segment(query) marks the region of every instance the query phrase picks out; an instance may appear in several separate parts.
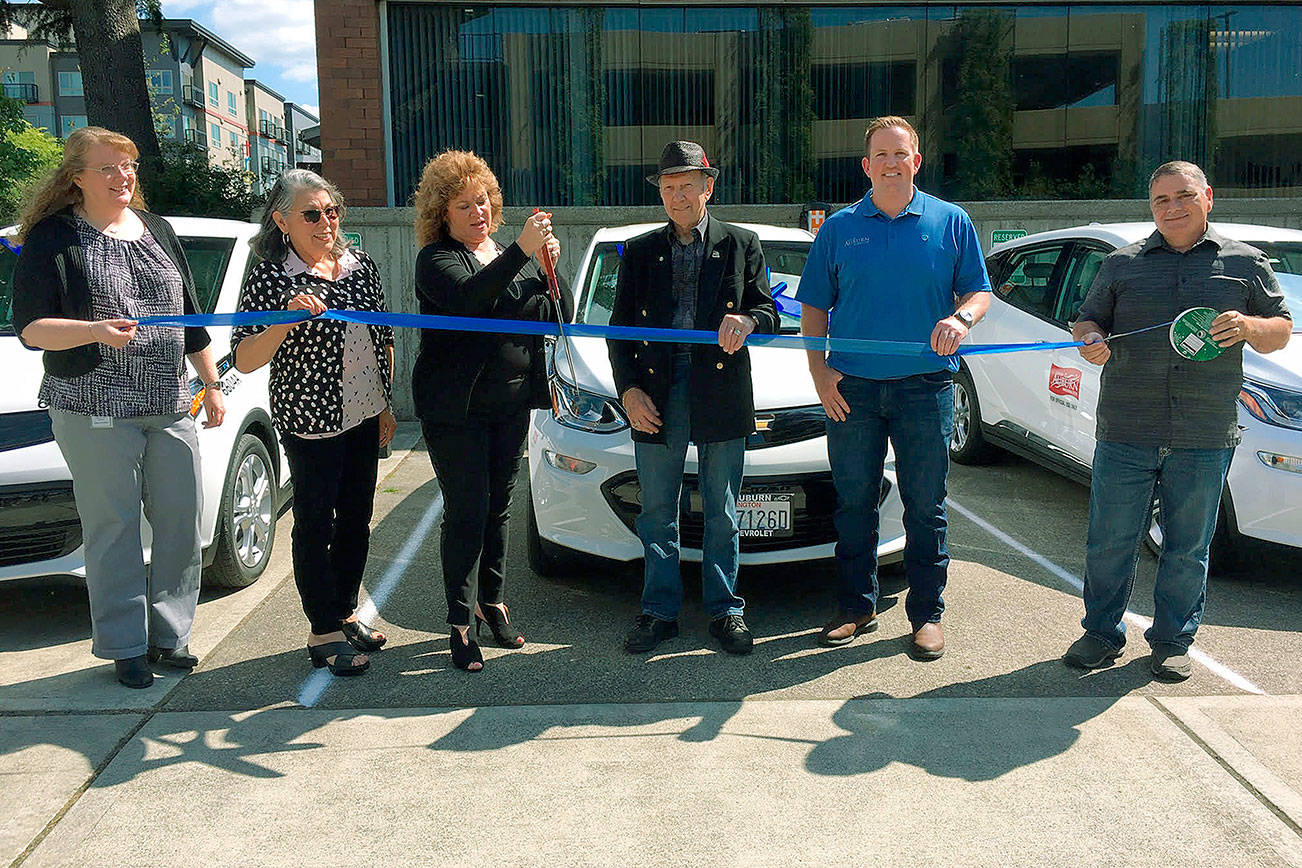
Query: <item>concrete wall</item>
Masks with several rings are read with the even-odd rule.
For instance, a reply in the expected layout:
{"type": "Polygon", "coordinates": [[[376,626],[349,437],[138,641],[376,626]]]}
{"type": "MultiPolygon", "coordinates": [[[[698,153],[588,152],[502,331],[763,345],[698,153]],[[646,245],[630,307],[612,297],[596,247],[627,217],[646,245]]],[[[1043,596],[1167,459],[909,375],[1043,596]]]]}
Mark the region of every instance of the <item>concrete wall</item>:
{"type": "MultiPolygon", "coordinates": [[[[1022,229],[1032,233],[1094,222],[1151,221],[1146,202],[1140,200],[1098,201],[1018,201],[963,204],[973,219],[984,247],[988,249],[993,229],[1022,229]]],[[[389,306],[392,311],[417,312],[413,280],[415,253],[412,208],[357,207],[348,209],[344,230],[361,234],[361,247],[375,259],[383,276],[389,306]]],[[[649,207],[579,207],[554,209],[552,218],[563,247],[559,272],[572,282],[579,262],[594,232],[601,227],[665,220],[663,209],[649,207]]],[[[1219,221],[1250,223],[1302,229],[1302,199],[1217,199],[1213,216],[1219,221]]],[[[801,205],[730,205],[713,207],[711,213],[727,221],[798,226],[801,205]]],[[[395,410],[403,418],[413,417],[409,378],[418,345],[418,333],[410,329],[398,329],[396,352],[395,410]]],[[[531,209],[507,207],[504,225],[496,237],[503,245],[512,242],[531,209]]]]}

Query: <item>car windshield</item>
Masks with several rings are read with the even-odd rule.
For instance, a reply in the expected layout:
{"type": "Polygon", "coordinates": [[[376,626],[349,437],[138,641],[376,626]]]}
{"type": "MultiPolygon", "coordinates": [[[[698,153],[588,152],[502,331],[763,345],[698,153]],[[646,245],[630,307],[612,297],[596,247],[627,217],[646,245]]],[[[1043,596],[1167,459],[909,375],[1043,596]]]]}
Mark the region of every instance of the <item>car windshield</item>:
{"type": "MultiPolygon", "coordinates": [[[[234,239],[219,237],[182,237],[180,240],[193,275],[200,305],[205,312],[212,312],[217,302],[221,287],[234,247],[234,239]]],[[[0,334],[12,334],[12,308],[13,288],[12,279],[17,256],[7,245],[0,251],[0,334]]]]}
{"type": "Polygon", "coordinates": [[[1276,276],[1285,298],[1287,306],[1295,321],[1295,326],[1302,322],[1302,275],[1280,272],[1276,276]]]}
{"type": "MultiPolygon", "coordinates": [[[[781,312],[781,330],[786,333],[794,333],[799,331],[799,305],[794,298],[810,247],[810,241],[762,241],[762,247],[768,270],[769,285],[781,312]]],[[[608,325],[611,314],[618,280],[618,273],[624,246],[623,242],[600,242],[595,246],[586,277],[580,289],[581,295],[576,318],[577,322],[593,325],[608,325]]]]}

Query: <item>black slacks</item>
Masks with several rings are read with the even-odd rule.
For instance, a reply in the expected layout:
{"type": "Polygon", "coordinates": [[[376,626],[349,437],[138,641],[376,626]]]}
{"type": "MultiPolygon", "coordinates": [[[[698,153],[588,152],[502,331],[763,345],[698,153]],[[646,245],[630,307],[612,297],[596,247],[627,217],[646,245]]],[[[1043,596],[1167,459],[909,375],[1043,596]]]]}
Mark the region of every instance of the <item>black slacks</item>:
{"type": "Polygon", "coordinates": [[[463,425],[436,424],[422,418],[422,428],[432,464],[446,503],[440,532],[442,569],[448,610],[447,623],[457,626],[469,626],[474,600],[484,603],[502,603],[505,557],[511,496],[529,424],[527,408],[497,417],[472,417],[463,425]],[[477,583],[477,594],[472,596],[472,585],[477,583]]]}
{"type": "Polygon", "coordinates": [[[334,633],[355,610],[369,548],[369,537],[378,464],[378,415],[332,438],[310,439],[284,433],[282,440],[294,483],[292,549],[295,579],[313,634],[334,633]]]}

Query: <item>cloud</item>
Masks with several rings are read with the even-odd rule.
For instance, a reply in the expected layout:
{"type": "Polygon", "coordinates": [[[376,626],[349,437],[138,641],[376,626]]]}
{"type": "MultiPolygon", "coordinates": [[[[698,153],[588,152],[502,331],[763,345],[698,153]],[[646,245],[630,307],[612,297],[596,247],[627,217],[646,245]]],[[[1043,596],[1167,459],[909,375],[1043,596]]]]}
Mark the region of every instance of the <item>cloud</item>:
{"type": "Polygon", "coordinates": [[[209,0],[163,0],[163,13],[169,17],[192,17],[235,47],[255,60],[257,64],[245,75],[273,84],[278,79],[311,85],[311,99],[317,96],[314,10],[312,0],[224,0],[220,3],[209,0]]]}

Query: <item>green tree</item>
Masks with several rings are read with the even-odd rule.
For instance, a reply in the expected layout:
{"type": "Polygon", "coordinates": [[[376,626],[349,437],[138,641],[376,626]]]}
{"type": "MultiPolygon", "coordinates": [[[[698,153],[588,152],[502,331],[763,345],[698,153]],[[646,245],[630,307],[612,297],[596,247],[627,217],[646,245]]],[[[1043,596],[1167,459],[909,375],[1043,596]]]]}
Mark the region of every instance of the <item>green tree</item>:
{"type": "Polygon", "coordinates": [[[956,142],[956,197],[967,200],[1001,199],[1012,192],[1013,122],[1015,103],[1011,83],[1013,15],[1001,10],[966,10],[961,15],[952,37],[957,59],[955,103],[950,114],[947,137],[956,142]]]}
{"type": "Polygon", "coordinates": [[[247,221],[253,211],[262,204],[265,195],[252,191],[250,174],[236,163],[209,166],[206,151],[171,141],[163,143],[161,170],[150,187],[144,188],[151,211],[176,216],[229,217],[247,221]]]}
{"type": "Polygon", "coordinates": [[[32,185],[59,164],[63,153],[62,145],[45,130],[35,128],[23,118],[21,101],[0,97],[0,219],[5,225],[14,222],[21,204],[32,185]]]}
{"type": "Polygon", "coordinates": [[[132,139],[140,150],[141,178],[145,191],[151,190],[162,168],[160,146],[148,95],[139,22],[141,16],[161,21],[160,0],[43,0],[39,3],[22,3],[0,0],[0,27],[24,26],[33,37],[75,44],[83,77],[88,122],[122,133],[132,139]]]}

